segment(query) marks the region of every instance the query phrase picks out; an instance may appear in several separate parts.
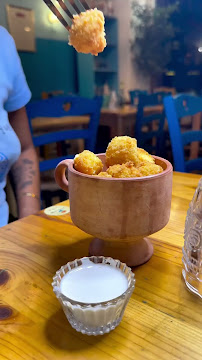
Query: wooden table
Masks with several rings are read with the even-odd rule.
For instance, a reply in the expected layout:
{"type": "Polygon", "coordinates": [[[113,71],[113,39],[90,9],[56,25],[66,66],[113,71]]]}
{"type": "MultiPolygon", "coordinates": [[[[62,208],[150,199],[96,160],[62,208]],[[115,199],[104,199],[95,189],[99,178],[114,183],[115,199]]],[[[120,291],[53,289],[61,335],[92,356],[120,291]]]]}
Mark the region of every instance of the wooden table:
{"type": "MultiPolygon", "coordinates": [[[[67,116],[65,117],[56,118],[38,117],[33,119],[32,122],[32,128],[34,135],[39,135],[48,132],[50,132],[76,129],[78,130],[88,126],[90,120],[89,116],[67,116]]],[[[84,139],[78,139],[76,140],[77,144],[77,152],[81,152],[84,150],[85,146],[84,139]]],[[[50,145],[45,145],[44,148],[44,158],[49,160],[50,156],[50,145]]],[[[59,142],[58,142],[57,147],[58,156],[62,156],[62,149],[59,142]]]]}
{"type": "MultiPolygon", "coordinates": [[[[101,125],[109,126],[110,128],[110,137],[113,138],[114,136],[118,136],[127,135],[134,137],[135,124],[137,112],[137,107],[135,107],[130,105],[126,105],[122,108],[108,109],[102,109],[101,113],[100,124],[101,125]]],[[[150,115],[154,113],[161,113],[163,110],[163,105],[158,105],[154,106],[149,106],[145,107],[144,111],[145,115],[150,115]]]]}
{"type": "Polygon", "coordinates": [[[136,280],[136,287],[132,297],[126,309],[124,317],[120,325],[110,334],[98,337],[88,337],[76,332],[68,323],[52,290],[51,284],[52,278],[58,268],[68,261],[88,254],[88,246],[92,238],[73,225],[69,214],[57,217],[46,216],[43,211],[35,216],[31,216],[0,229],[0,262],[2,270],[0,277],[0,360],[128,360],[181,360],[202,360],[202,303],[199,298],[189,293],[184,284],[181,274],[181,265],[184,223],[188,206],[199,180],[199,176],[175,173],[174,177],[171,215],[169,224],[162,230],[151,237],[154,247],[154,254],[148,263],[135,269],[136,280]]]}
{"type": "Polygon", "coordinates": [[[80,128],[85,125],[88,125],[89,121],[89,116],[68,116],[64,117],[56,118],[38,117],[32,120],[32,125],[33,131],[35,134],[48,131],[50,132],[53,131],[59,131],[71,129],[76,128],[80,128]]]}
{"type": "MultiPolygon", "coordinates": [[[[106,125],[110,127],[111,135],[110,133],[112,139],[115,136],[119,136],[127,134],[133,136],[134,132],[135,120],[137,112],[137,108],[133,106],[127,105],[122,108],[110,109],[101,109],[100,125],[106,125]]],[[[48,131],[53,131],[66,130],[69,128],[80,128],[88,125],[89,121],[89,116],[75,116],[77,117],[69,116],[59,118],[51,118],[39,117],[32,120],[32,127],[35,134],[48,131]]],[[[163,111],[163,105],[158,105],[156,106],[149,106],[145,108],[145,114],[148,115],[154,113],[158,113],[163,111]]]]}

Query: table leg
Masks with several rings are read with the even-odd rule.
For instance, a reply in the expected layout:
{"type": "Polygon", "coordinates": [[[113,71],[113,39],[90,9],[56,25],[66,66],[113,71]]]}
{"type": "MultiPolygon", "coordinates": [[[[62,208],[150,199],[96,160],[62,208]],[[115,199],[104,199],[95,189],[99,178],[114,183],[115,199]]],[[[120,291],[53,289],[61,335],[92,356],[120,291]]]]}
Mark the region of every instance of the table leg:
{"type": "Polygon", "coordinates": [[[46,145],[44,145],[44,158],[47,159],[45,160],[50,159],[50,145],[48,144],[46,145]]]}
{"type": "Polygon", "coordinates": [[[62,147],[61,142],[57,142],[59,143],[56,143],[57,152],[57,156],[59,157],[63,155],[62,151],[62,147]]]}
{"type": "Polygon", "coordinates": [[[81,153],[85,148],[85,144],[84,139],[78,139],[77,141],[78,149],[78,153],[81,153]]]}
{"type": "MultiPolygon", "coordinates": [[[[80,152],[84,151],[85,147],[85,140],[83,139],[77,139],[77,140],[78,153],[82,153],[80,152]]],[[[78,130],[83,129],[84,129],[84,126],[78,126],[77,128],[78,130]]]]}
{"type": "Polygon", "coordinates": [[[120,132],[118,123],[118,119],[117,117],[117,121],[114,121],[110,124],[107,125],[110,127],[110,137],[111,139],[115,137],[115,136],[119,136],[119,130],[120,132]]]}
{"type": "Polygon", "coordinates": [[[123,123],[123,119],[122,115],[119,114],[118,116],[117,123],[117,136],[123,136],[124,134],[123,123]]]}
{"type": "MultiPolygon", "coordinates": [[[[192,142],[190,148],[190,161],[191,159],[195,159],[197,158],[199,153],[199,149],[200,143],[198,142],[192,142]]],[[[201,129],[201,113],[197,113],[199,114],[194,115],[192,121],[192,130],[196,131],[201,129]]]]}

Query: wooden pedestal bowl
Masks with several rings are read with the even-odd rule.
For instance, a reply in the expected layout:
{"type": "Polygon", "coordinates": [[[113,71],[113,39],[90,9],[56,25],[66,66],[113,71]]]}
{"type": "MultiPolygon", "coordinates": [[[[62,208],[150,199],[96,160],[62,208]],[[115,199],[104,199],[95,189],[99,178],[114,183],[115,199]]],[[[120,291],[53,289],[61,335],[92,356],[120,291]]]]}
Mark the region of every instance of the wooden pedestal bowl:
{"type": "MultiPolygon", "coordinates": [[[[99,255],[110,256],[120,260],[130,266],[136,266],[144,263],[149,260],[153,253],[153,246],[147,237],[163,228],[169,220],[171,203],[172,183],[172,166],[167,160],[154,156],[156,164],[161,165],[164,170],[162,173],[148,177],[119,179],[113,178],[103,178],[96,176],[92,176],[81,173],[74,169],[72,160],[63,160],[57,167],[55,171],[55,179],[59,186],[65,191],[69,192],[71,217],[74,224],[82,230],[95,237],[90,246],[89,250],[91,255],[99,255]],[[68,167],[68,182],[65,174],[68,167]]],[[[105,154],[98,155],[102,161],[105,168],[105,154]]]]}

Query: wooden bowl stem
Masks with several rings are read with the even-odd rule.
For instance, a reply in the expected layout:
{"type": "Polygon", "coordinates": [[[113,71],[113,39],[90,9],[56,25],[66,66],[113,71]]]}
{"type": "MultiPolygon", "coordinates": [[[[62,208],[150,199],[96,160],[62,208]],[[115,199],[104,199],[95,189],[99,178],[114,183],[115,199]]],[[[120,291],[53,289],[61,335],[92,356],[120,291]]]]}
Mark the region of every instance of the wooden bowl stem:
{"type": "Polygon", "coordinates": [[[153,246],[148,237],[144,237],[146,238],[141,238],[133,242],[118,242],[102,240],[97,238],[93,239],[90,245],[89,250],[89,255],[101,256],[99,255],[112,257],[118,259],[122,262],[126,263],[129,266],[137,266],[143,264],[149,260],[153,254],[153,246]]]}

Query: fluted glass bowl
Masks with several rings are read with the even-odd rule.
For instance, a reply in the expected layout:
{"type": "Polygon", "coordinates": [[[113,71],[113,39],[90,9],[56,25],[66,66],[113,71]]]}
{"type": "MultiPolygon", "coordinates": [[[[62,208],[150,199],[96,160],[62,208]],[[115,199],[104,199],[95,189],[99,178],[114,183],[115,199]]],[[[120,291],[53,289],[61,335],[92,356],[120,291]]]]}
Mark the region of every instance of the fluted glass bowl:
{"type": "Polygon", "coordinates": [[[121,270],[127,278],[128,284],[127,290],[121,295],[111,300],[104,302],[90,304],[78,302],[68,298],[63,294],[61,292],[60,287],[60,283],[65,274],[82,265],[86,257],[69,262],[58,270],[54,276],[52,286],[55,294],[61,304],[67,318],[72,327],[78,331],[88,335],[102,335],[111,331],[121,322],[125,309],[135,287],[135,280],[134,275],[131,270],[126,264],[122,263],[118,260],[115,260],[109,257],[95,256],[87,258],[95,264],[106,264],[121,270]]]}

